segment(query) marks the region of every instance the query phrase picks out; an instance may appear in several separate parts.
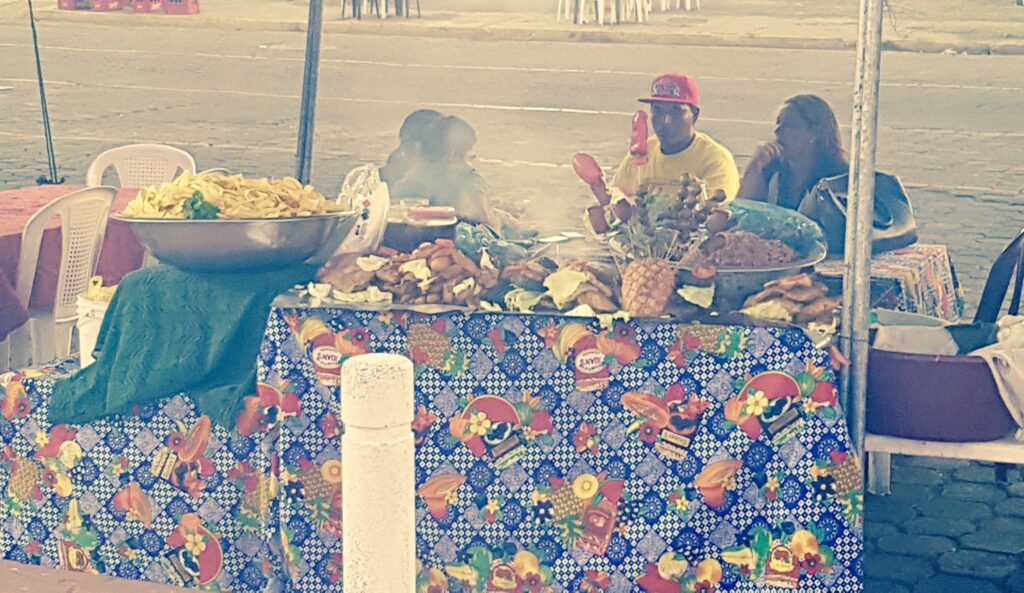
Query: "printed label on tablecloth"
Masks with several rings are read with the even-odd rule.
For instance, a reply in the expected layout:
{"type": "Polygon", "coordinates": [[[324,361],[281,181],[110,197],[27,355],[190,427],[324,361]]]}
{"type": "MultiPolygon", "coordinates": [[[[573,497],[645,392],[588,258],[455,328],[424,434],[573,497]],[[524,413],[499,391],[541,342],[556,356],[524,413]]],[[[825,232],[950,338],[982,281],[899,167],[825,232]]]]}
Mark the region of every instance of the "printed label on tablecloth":
{"type": "Polygon", "coordinates": [[[340,381],[340,369],[341,355],[337,348],[332,345],[326,345],[313,348],[311,354],[311,358],[319,379],[326,384],[331,385],[337,385],[340,381]]]}
{"type": "Polygon", "coordinates": [[[591,334],[580,339],[573,348],[575,355],[574,359],[576,383],[577,389],[588,392],[604,389],[610,384],[610,372],[605,361],[605,354],[597,349],[597,338],[591,334]]]}

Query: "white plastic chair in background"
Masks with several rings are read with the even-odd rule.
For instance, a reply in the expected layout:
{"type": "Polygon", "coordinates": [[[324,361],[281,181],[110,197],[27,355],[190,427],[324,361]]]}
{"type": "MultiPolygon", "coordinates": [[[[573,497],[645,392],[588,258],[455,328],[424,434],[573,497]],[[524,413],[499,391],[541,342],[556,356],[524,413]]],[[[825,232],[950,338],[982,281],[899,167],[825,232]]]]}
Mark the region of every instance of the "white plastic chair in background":
{"type": "Polygon", "coordinates": [[[609,13],[608,20],[609,24],[618,24],[621,0],[605,0],[559,0],[556,10],[556,16],[559,21],[573,22],[575,24],[585,24],[589,21],[595,21],[600,25],[604,25],[606,9],[609,13]]]}
{"type": "Polygon", "coordinates": [[[648,0],[624,0],[625,4],[621,20],[625,21],[632,17],[638,23],[645,23],[649,21],[649,16],[650,10],[648,6],[648,0]]]}
{"type": "MultiPolygon", "coordinates": [[[[687,11],[697,10],[701,10],[701,0],[658,0],[658,10],[661,12],[684,9],[687,11]]],[[[649,13],[654,11],[654,0],[647,0],[647,8],[649,13]]]]}
{"type": "Polygon", "coordinates": [[[574,0],[558,0],[556,8],[556,21],[559,22],[564,21],[568,22],[572,21],[572,16],[574,0]]]}
{"type": "Polygon", "coordinates": [[[170,146],[155,144],[132,144],[108,150],[99,155],[88,168],[86,176],[86,183],[89,187],[102,185],[103,175],[108,168],[113,167],[117,175],[120,187],[139,188],[173,180],[180,171],[192,173],[196,173],[196,166],[193,157],[183,150],[170,146]]]}
{"type": "MultiPolygon", "coordinates": [[[[196,173],[195,161],[189,153],[174,147],[157,144],[133,144],[107,150],[96,157],[87,170],[86,185],[92,187],[102,185],[103,176],[108,169],[114,167],[120,187],[139,188],[171,181],[181,172],[196,173]]],[[[149,267],[159,263],[147,251],[143,257],[141,268],[149,267]]]]}
{"type": "Polygon", "coordinates": [[[34,214],[27,222],[22,235],[15,291],[22,304],[31,314],[30,321],[10,335],[10,364],[12,368],[24,367],[30,363],[36,366],[57,358],[67,357],[70,353],[72,331],[77,315],[77,297],[86,291],[90,277],[95,273],[111,206],[117,193],[117,188],[102,186],[88,188],[57,198],[34,214]],[[43,234],[48,223],[55,216],[60,217],[62,250],[53,310],[34,310],[29,307],[43,234]]]}

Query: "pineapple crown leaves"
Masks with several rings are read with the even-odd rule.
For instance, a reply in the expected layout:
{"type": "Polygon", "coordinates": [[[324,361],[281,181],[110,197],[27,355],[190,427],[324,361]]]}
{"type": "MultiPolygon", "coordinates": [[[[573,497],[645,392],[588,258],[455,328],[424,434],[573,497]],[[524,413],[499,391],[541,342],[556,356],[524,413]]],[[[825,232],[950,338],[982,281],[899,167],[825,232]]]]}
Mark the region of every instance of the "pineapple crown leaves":
{"type": "Polygon", "coordinates": [[[669,194],[661,187],[653,187],[640,192],[636,195],[633,215],[622,227],[626,259],[660,258],[673,261],[681,257],[688,247],[688,237],[682,236],[679,230],[661,222],[665,218],[671,218],[670,211],[678,206],[680,195],[669,194]]]}

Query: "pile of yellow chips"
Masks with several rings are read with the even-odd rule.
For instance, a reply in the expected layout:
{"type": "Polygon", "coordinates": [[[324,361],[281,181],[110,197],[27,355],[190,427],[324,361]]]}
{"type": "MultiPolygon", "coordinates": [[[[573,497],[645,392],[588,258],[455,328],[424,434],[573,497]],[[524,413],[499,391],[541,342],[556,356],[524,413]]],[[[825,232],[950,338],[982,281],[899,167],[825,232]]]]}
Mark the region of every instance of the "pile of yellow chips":
{"type": "Polygon", "coordinates": [[[303,185],[296,179],[289,177],[277,179],[260,178],[248,179],[239,174],[227,176],[215,173],[195,174],[186,172],[171,182],[142,189],[124,209],[122,215],[141,218],[185,218],[183,204],[197,191],[201,193],[204,200],[219,208],[218,218],[236,219],[243,218],[288,218],[330,213],[345,210],[343,206],[327,201],[322,194],[309,185],[303,185]]]}

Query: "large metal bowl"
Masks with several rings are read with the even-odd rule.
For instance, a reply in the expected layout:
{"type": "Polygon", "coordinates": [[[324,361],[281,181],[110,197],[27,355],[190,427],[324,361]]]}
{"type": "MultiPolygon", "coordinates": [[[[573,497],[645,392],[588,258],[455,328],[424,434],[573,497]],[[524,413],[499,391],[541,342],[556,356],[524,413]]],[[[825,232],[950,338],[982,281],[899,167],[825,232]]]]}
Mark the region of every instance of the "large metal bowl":
{"type": "Polygon", "coordinates": [[[267,219],[226,219],[204,220],[134,218],[112,213],[111,218],[127,224],[147,251],[159,261],[189,271],[251,271],[276,269],[305,262],[320,264],[326,260],[348,234],[356,220],[356,212],[340,212],[329,214],[289,218],[267,219]]]}
{"type": "MultiPolygon", "coordinates": [[[[744,200],[736,200],[726,205],[731,212],[735,230],[743,230],[765,238],[782,240],[799,255],[793,262],[769,266],[741,268],[735,267],[718,267],[715,283],[716,291],[716,306],[722,310],[739,309],[747,298],[763,289],[765,283],[778,278],[798,273],[810,268],[824,260],[827,255],[827,247],[821,229],[814,222],[797,212],[769,204],[744,200]]],[[[680,265],[679,269],[685,274],[693,272],[688,266],[680,265]]]]}
{"type": "MultiPolygon", "coordinates": [[[[715,303],[721,310],[735,310],[740,308],[748,297],[762,290],[766,283],[776,279],[806,271],[822,261],[826,256],[826,247],[824,243],[819,243],[817,248],[797,260],[784,264],[752,268],[718,268],[715,280],[715,303]]],[[[689,279],[686,275],[692,273],[692,268],[680,265],[677,269],[683,274],[682,282],[688,283],[689,279]]]]}

